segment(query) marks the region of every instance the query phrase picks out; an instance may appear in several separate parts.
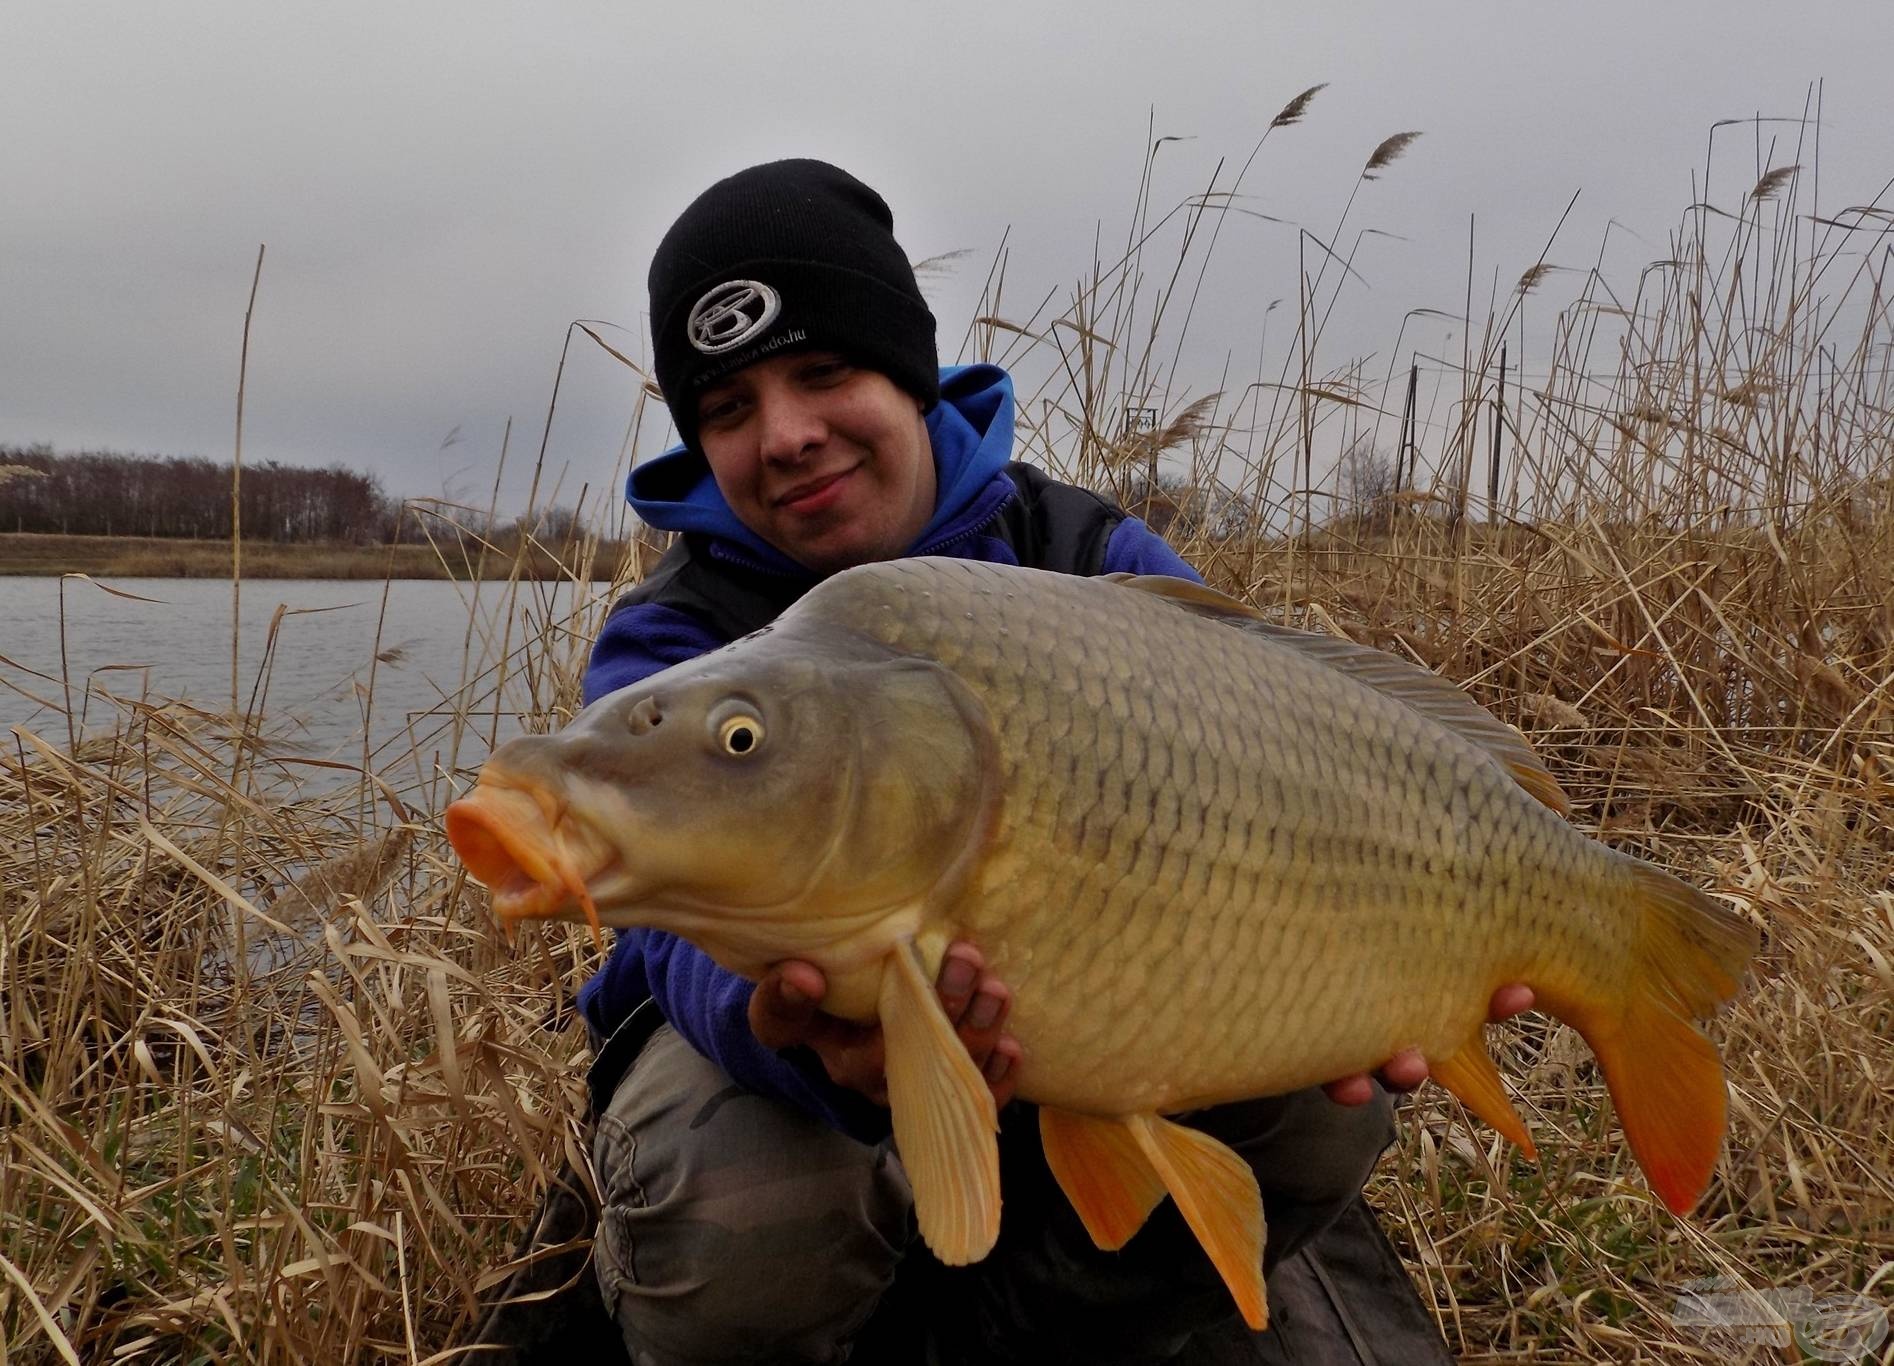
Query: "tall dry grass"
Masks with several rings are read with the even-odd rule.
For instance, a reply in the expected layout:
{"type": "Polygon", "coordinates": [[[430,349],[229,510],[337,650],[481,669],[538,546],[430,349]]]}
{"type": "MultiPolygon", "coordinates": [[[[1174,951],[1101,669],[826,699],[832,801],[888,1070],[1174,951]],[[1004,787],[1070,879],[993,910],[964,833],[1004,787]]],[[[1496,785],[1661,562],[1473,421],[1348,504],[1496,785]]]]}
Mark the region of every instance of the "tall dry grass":
{"type": "MultiPolygon", "coordinates": [[[[1593,268],[1560,314],[1548,362],[1500,390],[1500,356],[1524,300],[1550,292],[1543,258],[1471,328],[1453,364],[1396,341],[1378,377],[1364,361],[1324,361],[1323,323],[1350,282],[1350,207],[1307,245],[1279,367],[1204,394],[1180,390],[1193,293],[1250,168],[1157,215],[1146,175],[1124,248],[1056,306],[1009,310],[999,259],[967,348],[1016,368],[1026,452],[1070,475],[1140,500],[1214,582],[1308,624],[1391,648],[1457,679],[1544,750],[1586,829],[1688,874],[1768,931],[1751,989],[1717,1027],[1731,1071],[1732,1124],[1726,1159],[1695,1218],[1663,1214],[1628,1161],[1594,1065],[1569,1033],[1534,1021],[1504,1030],[1502,1063],[1543,1154],[1530,1166],[1433,1090],[1413,1102],[1372,1190],[1454,1349],[1470,1362],[1792,1360],[1795,1303],[1856,1292],[1883,1306],[1894,1296],[1894,820],[1894,413],[1888,402],[1887,211],[1819,206],[1800,150],[1730,186],[1714,141],[1698,203],[1629,293],[1593,268]],[[1673,1312],[1688,1282],[1716,1275],[1756,1292],[1749,1338],[1711,1336],[1673,1312]],[[1409,360],[1427,375],[1406,422],[1409,360]],[[1124,421],[1126,408],[1155,409],[1146,431],[1124,421]]],[[[512,590],[471,597],[464,678],[410,755],[322,788],[271,762],[259,717],[133,702],[89,735],[15,735],[0,768],[0,1340],[9,1361],[444,1361],[552,1169],[580,1151],[582,1046],[571,998],[597,960],[583,931],[535,928],[506,949],[444,848],[436,817],[504,711],[551,729],[571,716],[584,654],[613,590],[642,565],[580,566],[573,615],[523,627],[512,590]]],[[[1396,175],[1402,143],[1375,149],[1363,174],[1396,175]]],[[[1271,125],[1277,138],[1309,114],[1312,90],[1271,125]]]]}

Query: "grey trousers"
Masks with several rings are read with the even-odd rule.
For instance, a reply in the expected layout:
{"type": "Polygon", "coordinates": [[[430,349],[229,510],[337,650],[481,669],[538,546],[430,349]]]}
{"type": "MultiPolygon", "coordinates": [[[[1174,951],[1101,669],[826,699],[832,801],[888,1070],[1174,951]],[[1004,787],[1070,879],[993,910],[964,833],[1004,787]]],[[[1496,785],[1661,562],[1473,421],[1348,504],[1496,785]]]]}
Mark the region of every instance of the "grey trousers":
{"type": "MultiPolygon", "coordinates": [[[[737,1085],[666,1026],[652,1036],[596,1121],[593,1152],[602,1208],[594,1256],[601,1289],[637,1366],[713,1363],[840,1363],[901,1271],[900,1304],[949,1339],[939,1358],[1002,1362],[1158,1362],[1179,1354],[1197,1332],[1227,1325],[1235,1314],[1226,1290],[1169,1201],[1120,1254],[1097,1251],[1045,1167],[1030,1106],[1009,1107],[1002,1124],[1003,1232],[993,1254],[971,1268],[946,1268],[933,1261],[914,1233],[908,1179],[889,1145],[867,1146],[737,1085]]],[[[1265,1272],[1328,1226],[1354,1199],[1393,1132],[1388,1098],[1344,1108],[1313,1090],[1199,1112],[1184,1119],[1230,1144],[1258,1173],[1268,1222],[1265,1272]]]]}

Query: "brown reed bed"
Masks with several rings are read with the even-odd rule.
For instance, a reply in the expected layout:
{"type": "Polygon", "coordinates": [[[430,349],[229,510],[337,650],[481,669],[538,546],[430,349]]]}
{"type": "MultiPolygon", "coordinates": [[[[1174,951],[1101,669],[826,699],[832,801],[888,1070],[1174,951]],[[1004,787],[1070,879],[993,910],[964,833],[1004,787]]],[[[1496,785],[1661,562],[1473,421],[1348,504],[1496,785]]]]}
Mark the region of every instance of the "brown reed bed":
{"type": "MultiPolygon", "coordinates": [[[[1468,1362],[1800,1360],[1793,1321],[1810,1307],[1894,1301],[1894,557],[1894,410],[1887,401],[1886,214],[1817,207],[1799,177],[1777,176],[1686,215],[1667,258],[1628,299],[1593,271],[1562,315],[1551,364],[1500,394],[1500,343],[1518,298],[1548,285],[1534,265],[1425,404],[1404,405],[1400,347],[1377,382],[1355,361],[1317,371],[1321,319],[1350,274],[1314,264],[1340,252],[1346,213],[1311,262],[1280,377],[1205,397],[1167,393],[1191,279],[1242,176],[1155,220],[1141,202],[1122,260],[1101,262],[1062,310],[1008,317],[997,266],[972,348],[1016,369],[1028,453],[1143,507],[1217,583],[1303,623],[1396,650],[1455,679],[1534,740],[1572,796],[1579,826],[1685,873],[1766,929],[1750,989],[1715,1027],[1730,1070],[1731,1138],[1708,1197],[1688,1221],[1663,1213],[1629,1163],[1592,1059],[1569,1032],[1533,1019],[1502,1030],[1502,1066],[1542,1150],[1532,1166],[1433,1089],[1414,1100],[1371,1189],[1453,1348],[1468,1362]],[[1705,1278],[1751,1301],[1742,1330],[1688,1323],[1677,1297],[1705,1278]],[[1156,295],[1141,261],[1166,241],[1178,256],[1156,295]],[[1123,421],[1127,406],[1156,410],[1147,431],[1123,421]]],[[[582,930],[535,927],[506,947],[444,847],[437,819],[502,710],[549,729],[571,716],[585,652],[613,589],[581,590],[570,619],[522,624],[506,591],[479,600],[459,689],[412,754],[339,784],[274,761],[260,718],[175,703],[121,703],[112,722],[81,736],[13,735],[0,777],[0,1357],[24,1361],[447,1361],[552,1169],[579,1157],[583,1047],[571,999],[597,960],[582,930]]],[[[637,556],[600,557],[595,538],[567,568],[577,585],[636,577],[637,556]]],[[[1286,108],[1272,136],[1304,117],[1313,91],[1286,108]]]]}

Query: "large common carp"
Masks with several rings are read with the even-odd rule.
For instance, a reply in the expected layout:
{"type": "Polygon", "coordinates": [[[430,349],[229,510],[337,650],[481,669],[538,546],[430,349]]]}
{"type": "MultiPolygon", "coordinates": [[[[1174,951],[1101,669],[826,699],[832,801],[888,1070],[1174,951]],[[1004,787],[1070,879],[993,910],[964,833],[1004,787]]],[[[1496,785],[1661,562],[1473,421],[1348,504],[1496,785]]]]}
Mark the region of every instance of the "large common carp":
{"type": "Polygon", "coordinates": [[[1163,1115],[1300,1088],[1373,1068],[1408,1045],[1424,1049],[1435,1079],[1529,1154],[1533,1149],[1482,1040],[1493,990],[1516,980],[1582,1033],[1598,1058],[1633,1150],[1666,1205],[1686,1212],[1706,1186],[1725,1129],[1725,1085],[1716,1049],[1692,1023],[1732,995],[1757,939],[1751,925],[1666,873],[1579,835],[1562,817],[1564,796],[1520,737],[1439,677],[1380,651],[1271,625],[1236,600],[1169,578],[1088,579],[943,558],[865,565],[825,580],[768,628],[598,701],[559,734],[508,742],[446,816],[450,840],[505,922],[555,915],[676,932],[752,979],[788,957],[813,961],[829,979],[824,1010],[883,1025],[892,1123],[926,1242],[950,1265],[981,1259],[997,1237],[1000,1202],[993,1098],[938,1004],[932,983],[949,942],[970,939],[1014,994],[1009,1027],[1024,1049],[1017,1094],[1036,1103],[1050,1167],[1100,1247],[1123,1246],[1168,1191],[1255,1327],[1264,1323],[1261,1204],[1253,1173],[1228,1147],[1163,1115]]]}

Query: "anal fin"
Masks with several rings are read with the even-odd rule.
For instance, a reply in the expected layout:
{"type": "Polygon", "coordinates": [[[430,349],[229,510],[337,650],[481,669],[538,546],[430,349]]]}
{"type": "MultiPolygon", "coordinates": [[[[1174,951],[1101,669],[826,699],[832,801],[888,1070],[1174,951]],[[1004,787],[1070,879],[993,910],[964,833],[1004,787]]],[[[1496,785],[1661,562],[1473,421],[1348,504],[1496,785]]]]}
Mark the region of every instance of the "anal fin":
{"type": "Polygon", "coordinates": [[[1097,1246],[1110,1252],[1122,1248],[1143,1225],[1166,1192],[1166,1186],[1125,1121],[1092,1116],[1044,1106],[1039,1111],[1042,1143],[1052,1173],[1097,1246]]]}
{"type": "Polygon", "coordinates": [[[1497,1069],[1485,1046],[1482,1033],[1478,1029],[1453,1055],[1441,1060],[1430,1060],[1429,1069],[1431,1075],[1473,1113],[1520,1149],[1527,1158],[1536,1160],[1536,1148],[1520,1117],[1508,1097],[1497,1069]]]}
{"type": "Polygon", "coordinates": [[[1205,1134],[1153,1115],[1129,1116],[1124,1122],[1230,1290],[1246,1323],[1255,1331],[1267,1326],[1267,1303],[1262,1268],[1265,1229],[1260,1191],[1254,1172],[1230,1147],[1205,1134]]]}
{"type": "Polygon", "coordinates": [[[923,973],[910,943],[896,947],[882,976],[878,1009],[884,1037],[887,1087],[896,1146],[910,1180],[920,1230],[929,1247],[944,1265],[964,1265],[983,1259],[997,1240],[1001,1208],[996,1110],[989,1087],[943,1011],[933,985],[923,973]]]}

